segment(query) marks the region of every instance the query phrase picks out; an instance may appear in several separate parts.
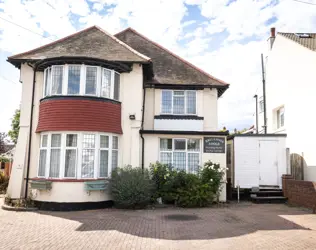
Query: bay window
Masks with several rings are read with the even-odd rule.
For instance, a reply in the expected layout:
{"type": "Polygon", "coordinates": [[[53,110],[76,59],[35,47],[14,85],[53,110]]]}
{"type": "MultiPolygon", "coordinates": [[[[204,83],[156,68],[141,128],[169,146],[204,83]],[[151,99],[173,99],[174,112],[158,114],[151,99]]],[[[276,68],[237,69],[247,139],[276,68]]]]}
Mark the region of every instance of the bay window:
{"type": "Polygon", "coordinates": [[[118,141],[118,137],[110,134],[84,132],[80,133],[46,133],[41,135],[40,148],[39,154],[38,177],[47,178],[67,178],[74,179],[104,178],[108,177],[113,169],[117,167],[118,163],[118,150],[119,146],[118,141]]]}
{"type": "Polygon", "coordinates": [[[48,148],[48,134],[47,136],[46,134],[41,136],[40,149],[39,159],[38,176],[41,177],[45,177],[46,173],[44,172],[46,171],[48,148]]]}
{"type": "Polygon", "coordinates": [[[196,108],[196,91],[194,90],[162,90],[161,111],[162,114],[186,115],[194,115],[197,113],[196,108]]]}
{"type": "Polygon", "coordinates": [[[65,166],[64,173],[64,177],[74,178],[76,177],[77,151],[77,134],[67,134],[66,137],[65,159],[65,166]]]}
{"type": "Polygon", "coordinates": [[[183,170],[187,172],[193,173],[197,173],[199,168],[201,151],[200,146],[200,139],[178,139],[160,138],[160,163],[167,164],[178,170],[183,170]]]}
{"type": "Polygon", "coordinates": [[[50,166],[49,177],[55,178],[53,177],[59,177],[60,169],[61,143],[61,134],[52,134],[51,137],[51,142],[50,161],[50,166]]]}
{"type": "Polygon", "coordinates": [[[67,94],[79,94],[80,90],[80,82],[81,66],[79,65],[69,65],[68,68],[68,87],[67,94]]]}
{"type": "Polygon", "coordinates": [[[44,97],[52,95],[89,95],[108,98],[112,99],[119,100],[120,80],[120,74],[112,70],[111,70],[97,66],[67,64],[65,65],[56,65],[49,67],[44,70],[44,88],[43,93],[44,97]]]}

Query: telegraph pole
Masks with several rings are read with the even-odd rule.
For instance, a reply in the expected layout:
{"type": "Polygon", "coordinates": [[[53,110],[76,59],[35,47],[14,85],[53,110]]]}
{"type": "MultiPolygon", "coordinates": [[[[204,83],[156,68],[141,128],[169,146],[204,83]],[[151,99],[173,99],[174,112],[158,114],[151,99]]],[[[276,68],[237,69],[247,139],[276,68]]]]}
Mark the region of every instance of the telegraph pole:
{"type": "Polygon", "coordinates": [[[264,62],[263,58],[263,54],[261,54],[261,58],[262,74],[263,91],[263,96],[264,112],[264,134],[267,134],[267,125],[266,108],[266,92],[265,79],[264,62]]]}

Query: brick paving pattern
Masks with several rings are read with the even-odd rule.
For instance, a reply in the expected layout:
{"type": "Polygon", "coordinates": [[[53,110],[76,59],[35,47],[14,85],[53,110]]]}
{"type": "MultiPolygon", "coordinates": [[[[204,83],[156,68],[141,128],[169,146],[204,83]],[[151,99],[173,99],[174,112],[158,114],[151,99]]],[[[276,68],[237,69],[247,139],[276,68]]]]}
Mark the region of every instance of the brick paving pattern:
{"type": "Polygon", "coordinates": [[[132,211],[112,209],[71,212],[12,212],[0,210],[0,232],[1,238],[0,249],[145,249],[275,249],[316,249],[316,215],[312,215],[309,211],[280,204],[259,204],[241,203],[219,208],[187,209],[172,208],[148,210],[140,210],[132,211]]]}

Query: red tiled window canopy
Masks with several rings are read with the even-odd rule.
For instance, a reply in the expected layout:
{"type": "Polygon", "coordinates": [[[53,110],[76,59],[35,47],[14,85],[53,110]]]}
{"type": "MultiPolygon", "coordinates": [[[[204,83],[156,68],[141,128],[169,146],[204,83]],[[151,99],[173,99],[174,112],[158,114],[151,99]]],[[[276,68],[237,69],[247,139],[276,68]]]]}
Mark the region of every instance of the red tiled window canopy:
{"type": "Polygon", "coordinates": [[[53,131],[91,131],[106,132],[122,134],[121,121],[121,103],[114,101],[102,98],[75,96],[56,96],[41,100],[39,111],[39,118],[36,132],[53,131]]]}

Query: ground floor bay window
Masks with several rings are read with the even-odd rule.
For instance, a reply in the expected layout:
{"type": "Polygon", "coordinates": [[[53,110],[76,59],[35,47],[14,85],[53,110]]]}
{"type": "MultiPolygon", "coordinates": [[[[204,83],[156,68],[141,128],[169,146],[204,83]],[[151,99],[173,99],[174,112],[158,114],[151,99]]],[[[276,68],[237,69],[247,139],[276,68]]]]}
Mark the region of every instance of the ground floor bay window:
{"type": "Polygon", "coordinates": [[[118,136],[111,134],[84,132],[80,133],[70,132],[55,132],[53,133],[42,133],[41,135],[38,170],[37,175],[41,178],[58,178],[81,179],[92,179],[109,177],[112,170],[118,166],[118,153],[119,143],[118,136]]]}
{"type": "Polygon", "coordinates": [[[168,138],[160,138],[160,163],[167,164],[179,170],[185,170],[186,172],[195,173],[198,171],[200,165],[201,153],[201,139],[172,138],[168,138]]]}

